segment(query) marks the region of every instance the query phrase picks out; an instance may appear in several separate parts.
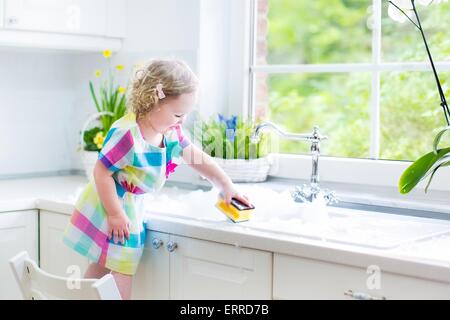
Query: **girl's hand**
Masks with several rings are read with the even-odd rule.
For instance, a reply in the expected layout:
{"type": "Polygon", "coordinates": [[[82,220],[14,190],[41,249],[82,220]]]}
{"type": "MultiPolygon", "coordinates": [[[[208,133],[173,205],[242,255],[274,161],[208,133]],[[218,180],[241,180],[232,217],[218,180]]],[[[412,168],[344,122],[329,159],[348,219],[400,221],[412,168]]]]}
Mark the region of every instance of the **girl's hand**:
{"type": "Polygon", "coordinates": [[[222,195],[227,205],[230,205],[232,197],[233,198],[235,198],[239,200],[245,204],[249,206],[253,206],[252,205],[248,199],[248,197],[239,193],[236,189],[233,183],[232,183],[225,185],[222,190],[222,195]]]}
{"type": "Polygon", "coordinates": [[[109,241],[113,236],[115,245],[119,242],[125,243],[124,236],[128,241],[129,237],[129,225],[130,223],[128,217],[123,213],[118,213],[120,214],[108,215],[107,214],[108,232],[108,237],[109,241]]]}

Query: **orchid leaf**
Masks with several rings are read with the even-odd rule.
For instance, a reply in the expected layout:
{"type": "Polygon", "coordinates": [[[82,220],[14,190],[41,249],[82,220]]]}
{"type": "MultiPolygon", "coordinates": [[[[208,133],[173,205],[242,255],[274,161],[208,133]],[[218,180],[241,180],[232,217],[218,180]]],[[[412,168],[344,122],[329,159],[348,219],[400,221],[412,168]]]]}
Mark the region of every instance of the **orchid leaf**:
{"type": "Polygon", "coordinates": [[[428,174],[430,170],[436,162],[450,152],[450,147],[448,148],[441,149],[436,152],[433,151],[424,155],[412,163],[403,173],[399,180],[398,189],[401,194],[407,194],[428,174]]]}
{"type": "Polygon", "coordinates": [[[439,143],[441,139],[445,132],[450,130],[450,126],[449,126],[440,130],[436,136],[433,142],[433,149],[435,153],[436,155],[439,143]]]}
{"type": "Polygon", "coordinates": [[[425,192],[426,194],[430,185],[434,175],[439,168],[444,166],[448,166],[450,165],[450,161],[446,161],[448,162],[445,162],[439,165],[435,168],[434,169],[430,176],[430,177],[425,188],[425,192]]]}

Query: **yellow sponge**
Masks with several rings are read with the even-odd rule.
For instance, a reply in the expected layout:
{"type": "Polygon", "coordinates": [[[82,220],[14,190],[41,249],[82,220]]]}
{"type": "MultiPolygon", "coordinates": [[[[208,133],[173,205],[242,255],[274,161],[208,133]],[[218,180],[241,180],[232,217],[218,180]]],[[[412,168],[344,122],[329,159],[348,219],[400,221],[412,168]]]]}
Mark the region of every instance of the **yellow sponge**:
{"type": "Polygon", "coordinates": [[[249,220],[254,209],[254,206],[250,207],[245,205],[237,199],[233,198],[230,205],[227,205],[225,201],[221,199],[217,202],[216,207],[221,210],[224,214],[234,222],[241,222],[249,220]]]}

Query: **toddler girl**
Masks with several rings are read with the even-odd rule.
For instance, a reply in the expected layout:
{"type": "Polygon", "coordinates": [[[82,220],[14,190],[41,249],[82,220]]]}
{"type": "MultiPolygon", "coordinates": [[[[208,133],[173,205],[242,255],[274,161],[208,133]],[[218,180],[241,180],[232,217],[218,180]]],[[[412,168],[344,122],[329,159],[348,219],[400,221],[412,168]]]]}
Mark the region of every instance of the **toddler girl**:
{"type": "Polygon", "coordinates": [[[208,155],[191,143],[184,134],[181,126],[184,120],[195,104],[198,84],[197,77],[184,62],[176,60],[154,60],[135,74],[129,97],[129,112],[113,124],[106,137],[94,169],[94,181],[90,181],[78,199],[73,213],[64,235],[64,243],[92,261],[85,274],[85,278],[100,278],[111,271],[123,299],[130,299],[132,278],[135,273],[142,254],[145,237],[144,212],[142,195],[149,192],[155,192],[162,187],[181,159],[220,189],[227,204],[233,196],[245,203],[250,204],[245,196],[239,194],[230,179],[208,155]]]}

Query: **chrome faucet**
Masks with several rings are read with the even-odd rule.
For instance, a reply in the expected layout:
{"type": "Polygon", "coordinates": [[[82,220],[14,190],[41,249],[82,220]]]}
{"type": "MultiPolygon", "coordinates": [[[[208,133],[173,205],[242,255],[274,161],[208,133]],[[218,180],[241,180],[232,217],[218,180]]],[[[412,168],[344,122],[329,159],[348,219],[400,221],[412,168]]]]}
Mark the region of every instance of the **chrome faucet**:
{"type": "Polygon", "coordinates": [[[323,195],[324,199],[327,204],[336,203],[338,200],[334,192],[327,189],[321,189],[319,185],[319,170],[320,142],[329,138],[320,134],[318,126],[314,126],[312,133],[308,134],[291,133],[286,132],[276,125],[270,122],[263,122],[255,127],[251,140],[254,143],[259,141],[260,133],[264,130],[269,128],[275,131],[279,135],[286,139],[311,142],[312,170],[310,180],[310,184],[308,185],[297,186],[295,191],[291,194],[296,202],[313,202],[321,192],[323,195]]]}

